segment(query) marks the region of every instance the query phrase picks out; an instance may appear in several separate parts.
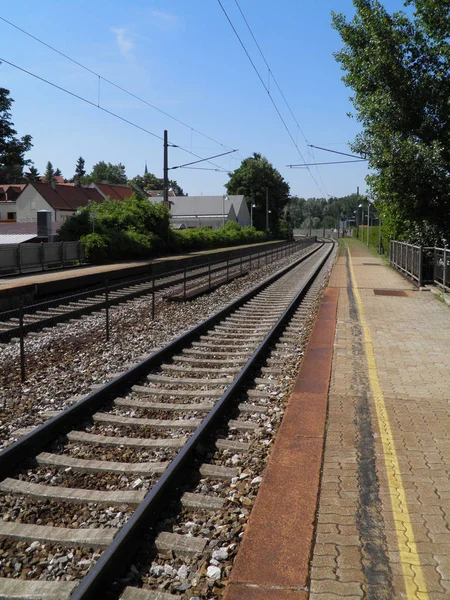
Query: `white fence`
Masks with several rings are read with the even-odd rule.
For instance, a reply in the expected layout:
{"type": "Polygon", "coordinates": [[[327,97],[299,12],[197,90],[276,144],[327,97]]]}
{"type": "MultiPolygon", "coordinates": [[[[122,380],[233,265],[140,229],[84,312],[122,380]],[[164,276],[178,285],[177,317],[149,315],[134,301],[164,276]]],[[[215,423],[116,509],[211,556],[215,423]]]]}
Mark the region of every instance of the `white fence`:
{"type": "Polygon", "coordinates": [[[81,242],[59,242],[53,243],[0,245],[0,275],[41,271],[69,266],[84,262],[84,250],[81,242]]]}

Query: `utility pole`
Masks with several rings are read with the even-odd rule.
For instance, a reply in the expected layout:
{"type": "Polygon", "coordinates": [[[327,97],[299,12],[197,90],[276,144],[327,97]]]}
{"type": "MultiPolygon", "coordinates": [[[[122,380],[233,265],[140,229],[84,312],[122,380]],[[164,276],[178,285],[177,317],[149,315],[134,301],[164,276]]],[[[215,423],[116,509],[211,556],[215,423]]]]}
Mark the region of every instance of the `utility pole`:
{"type": "Polygon", "coordinates": [[[164,129],[164,151],[163,174],[163,199],[166,206],[170,208],[168,196],[168,131],[164,129]]]}
{"type": "Polygon", "coordinates": [[[268,187],[264,188],[266,189],[266,229],[268,232],[269,228],[269,218],[268,199],[268,187]]]}
{"type": "Polygon", "coordinates": [[[359,186],[357,186],[357,203],[355,215],[356,215],[356,221],[357,239],[359,239],[359,186]]]}

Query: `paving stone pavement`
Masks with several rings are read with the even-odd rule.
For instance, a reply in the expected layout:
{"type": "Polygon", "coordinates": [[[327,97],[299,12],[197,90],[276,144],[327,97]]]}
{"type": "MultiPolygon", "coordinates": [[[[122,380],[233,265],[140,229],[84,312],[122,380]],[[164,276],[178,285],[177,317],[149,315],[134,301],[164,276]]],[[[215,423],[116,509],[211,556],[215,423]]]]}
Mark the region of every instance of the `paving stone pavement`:
{"type": "Polygon", "coordinates": [[[310,595],[311,600],[326,600],[334,598],[417,599],[450,598],[450,308],[436,300],[430,292],[420,291],[372,254],[361,244],[350,241],[351,259],[343,251],[334,268],[329,286],[340,288],[332,373],[329,395],[329,413],[315,543],[311,560],[310,595]],[[371,342],[375,365],[368,363],[367,342],[351,276],[352,268],[371,342]],[[371,385],[375,377],[380,384],[385,408],[384,414],[371,385]],[[374,293],[375,289],[404,290],[405,296],[381,296],[374,293]]]}

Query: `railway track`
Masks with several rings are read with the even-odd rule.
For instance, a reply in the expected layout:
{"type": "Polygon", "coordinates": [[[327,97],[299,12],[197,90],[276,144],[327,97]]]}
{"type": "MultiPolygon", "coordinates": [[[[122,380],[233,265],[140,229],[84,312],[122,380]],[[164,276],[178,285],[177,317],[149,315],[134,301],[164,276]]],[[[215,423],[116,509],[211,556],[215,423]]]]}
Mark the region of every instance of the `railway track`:
{"type": "MultiPolygon", "coordinates": [[[[317,276],[335,246],[327,243],[315,249],[232,304],[187,333],[57,415],[48,414],[49,420],[0,453],[0,489],[3,519],[0,523],[0,597],[84,598],[117,597],[121,592],[120,572],[127,568],[144,531],[155,553],[189,557],[191,561],[207,552],[217,554],[209,568],[212,582],[227,550],[213,545],[205,533],[197,535],[173,527],[173,511],[184,512],[183,521],[195,522],[197,513],[210,514],[224,509],[224,482],[236,484],[242,475],[234,466],[240,455],[251,452],[251,441],[261,436],[263,416],[271,409],[271,391],[249,388],[262,385],[255,373],[270,346],[277,340],[282,348],[264,371],[269,379],[280,374],[294,336],[280,333],[291,320],[298,328],[304,308],[298,305],[314,287],[317,276]]],[[[176,598],[160,587],[142,596],[150,600],[176,598]]],[[[122,598],[137,598],[135,588],[125,589],[122,598]]],[[[192,588],[192,583],[180,583],[180,594],[192,588]]]]}
{"type": "Polygon", "coordinates": [[[193,267],[162,273],[154,273],[120,282],[87,289],[77,293],[55,298],[29,305],[23,308],[23,320],[19,309],[0,312],[0,342],[7,343],[31,332],[37,332],[64,322],[103,310],[107,307],[115,306],[142,296],[164,291],[183,296],[187,287],[202,286],[207,289],[212,289],[217,285],[227,282],[246,273],[253,267],[266,265],[276,257],[280,257],[303,250],[305,246],[297,243],[289,243],[274,250],[261,252],[254,255],[248,254],[193,267]]]}

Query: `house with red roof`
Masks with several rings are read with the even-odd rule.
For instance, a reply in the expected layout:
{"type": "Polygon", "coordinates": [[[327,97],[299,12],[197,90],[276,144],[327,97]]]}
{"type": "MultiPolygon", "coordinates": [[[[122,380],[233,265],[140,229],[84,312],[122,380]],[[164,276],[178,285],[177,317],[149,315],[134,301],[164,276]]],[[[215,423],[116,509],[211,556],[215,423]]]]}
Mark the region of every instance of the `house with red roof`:
{"type": "Polygon", "coordinates": [[[114,200],[122,200],[129,197],[134,193],[133,189],[126,185],[112,184],[107,183],[109,182],[103,182],[101,183],[91,183],[89,187],[97,190],[104,198],[108,197],[114,200]]]}
{"type": "Polygon", "coordinates": [[[14,222],[16,219],[16,211],[17,213],[16,202],[18,197],[26,186],[26,184],[2,184],[0,187],[0,222],[14,222]]]}
{"type": "Polygon", "coordinates": [[[69,217],[75,213],[78,208],[85,206],[91,201],[101,203],[105,198],[94,188],[63,185],[57,185],[52,186],[46,183],[36,182],[29,182],[16,201],[17,222],[37,222],[37,211],[46,210],[52,212],[52,222],[61,224],[69,217]]]}

